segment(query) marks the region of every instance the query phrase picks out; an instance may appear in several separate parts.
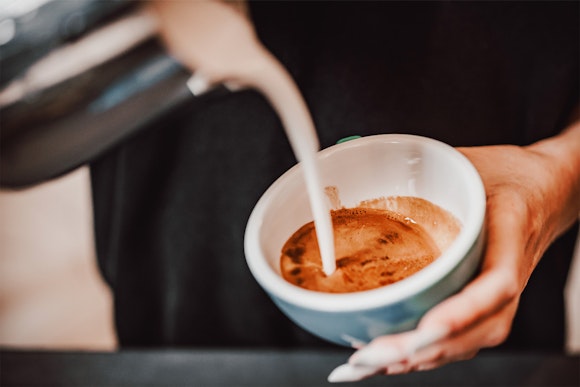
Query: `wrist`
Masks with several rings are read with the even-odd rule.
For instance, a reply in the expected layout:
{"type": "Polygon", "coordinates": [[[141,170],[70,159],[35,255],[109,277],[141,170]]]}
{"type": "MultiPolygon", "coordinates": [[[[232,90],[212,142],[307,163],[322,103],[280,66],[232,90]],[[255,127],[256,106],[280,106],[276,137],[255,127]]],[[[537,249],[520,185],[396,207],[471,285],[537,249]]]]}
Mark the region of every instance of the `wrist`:
{"type": "Polygon", "coordinates": [[[555,238],[562,233],[579,218],[580,214],[580,122],[578,119],[558,135],[538,142],[526,147],[530,151],[538,155],[544,159],[551,180],[547,187],[553,195],[552,200],[559,210],[554,213],[555,231],[555,238]]]}

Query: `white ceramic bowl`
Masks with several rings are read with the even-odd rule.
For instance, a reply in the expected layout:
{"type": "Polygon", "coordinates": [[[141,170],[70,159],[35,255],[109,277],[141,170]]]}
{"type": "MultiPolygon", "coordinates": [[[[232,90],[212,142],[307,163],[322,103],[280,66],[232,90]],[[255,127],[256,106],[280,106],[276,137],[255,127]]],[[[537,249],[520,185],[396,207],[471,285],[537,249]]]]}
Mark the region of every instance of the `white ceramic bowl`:
{"type": "Polygon", "coordinates": [[[413,329],[425,312],[463,287],[474,275],[480,262],[484,241],[483,231],[486,203],[484,188],[479,175],[467,158],[450,146],[432,139],[410,135],[386,134],[361,138],[335,145],[318,153],[322,185],[337,187],[343,207],[354,207],[364,200],[392,196],[414,196],[428,200],[452,213],[462,223],[462,229],[454,241],[437,260],[415,274],[397,283],[376,289],[353,293],[333,294],[307,290],[288,283],[280,275],[280,255],[284,243],[300,226],[313,220],[300,165],[296,165],[275,181],[258,201],[248,221],[245,236],[245,255],[253,276],[282,311],[297,324],[314,334],[337,344],[350,345],[356,341],[367,342],[378,336],[413,329]]]}

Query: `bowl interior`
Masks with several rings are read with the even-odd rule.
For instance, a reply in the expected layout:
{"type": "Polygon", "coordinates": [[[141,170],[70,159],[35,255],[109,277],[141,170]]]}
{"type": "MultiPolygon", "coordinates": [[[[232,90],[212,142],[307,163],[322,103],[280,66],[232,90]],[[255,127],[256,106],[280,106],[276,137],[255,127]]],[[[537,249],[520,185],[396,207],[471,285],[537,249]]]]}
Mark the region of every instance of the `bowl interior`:
{"type": "MultiPolygon", "coordinates": [[[[353,207],[366,200],[392,196],[414,196],[428,200],[452,213],[463,226],[461,232],[448,250],[467,251],[477,236],[483,221],[485,201],[482,184],[478,174],[466,158],[449,146],[431,139],[408,135],[380,135],[366,137],[330,147],[319,153],[320,174],[323,186],[336,187],[342,206],[353,207]]],[[[288,295],[288,286],[295,287],[285,282],[280,276],[279,260],[282,247],[286,241],[299,227],[313,219],[301,169],[298,164],[280,177],[262,196],[250,218],[246,234],[246,248],[246,254],[250,268],[256,278],[266,290],[288,295]]],[[[294,290],[295,296],[305,293],[294,290]]],[[[443,259],[446,252],[436,262],[443,259]]]]}

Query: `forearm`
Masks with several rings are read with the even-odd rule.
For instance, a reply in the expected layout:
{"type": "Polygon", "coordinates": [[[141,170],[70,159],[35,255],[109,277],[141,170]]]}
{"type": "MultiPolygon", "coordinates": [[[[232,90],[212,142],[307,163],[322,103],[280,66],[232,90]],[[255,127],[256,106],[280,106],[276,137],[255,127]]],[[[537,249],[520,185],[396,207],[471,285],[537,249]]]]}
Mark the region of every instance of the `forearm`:
{"type": "Polygon", "coordinates": [[[549,167],[550,184],[545,188],[549,190],[552,203],[546,203],[546,207],[552,208],[551,214],[546,221],[553,235],[550,239],[554,239],[561,234],[577,220],[580,214],[580,120],[576,119],[569,126],[558,135],[538,142],[529,146],[528,149],[543,156],[548,163],[549,167]]]}

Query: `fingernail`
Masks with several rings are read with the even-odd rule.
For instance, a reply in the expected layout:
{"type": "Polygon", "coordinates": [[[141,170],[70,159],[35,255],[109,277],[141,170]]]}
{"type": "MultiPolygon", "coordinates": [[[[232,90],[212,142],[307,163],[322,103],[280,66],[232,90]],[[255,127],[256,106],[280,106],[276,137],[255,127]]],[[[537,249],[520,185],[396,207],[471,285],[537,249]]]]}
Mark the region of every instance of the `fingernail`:
{"type": "Polygon", "coordinates": [[[346,334],[344,334],[340,337],[344,340],[349,343],[351,347],[355,349],[359,349],[363,347],[368,344],[368,343],[356,338],[346,334]]]}
{"type": "Polygon", "coordinates": [[[436,328],[431,328],[417,331],[416,335],[414,335],[410,342],[408,346],[408,353],[412,354],[439,341],[448,335],[450,331],[448,327],[438,327],[436,328]]]}
{"type": "Polygon", "coordinates": [[[426,371],[431,370],[436,367],[435,366],[431,364],[419,364],[416,368],[417,371],[426,371]]]}
{"type": "Polygon", "coordinates": [[[370,345],[363,348],[354,353],[349,360],[350,364],[358,366],[377,367],[383,367],[393,363],[402,361],[407,356],[396,348],[391,346],[370,345]]]}
{"type": "Polygon", "coordinates": [[[387,373],[390,374],[399,374],[404,372],[407,370],[407,366],[405,364],[401,363],[395,363],[387,366],[387,373]]]}
{"type": "Polygon", "coordinates": [[[186,84],[187,86],[194,96],[198,96],[208,91],[211,87],[211,86],[207,78],[198,71],[197,71],[187,80],[186,84]]]}
{"type": "Polygon", "coordinates": [[[373,367],[351,365],[353,364],[343,364],[334,369],[329,375],[327,379],[328,381],[333,383],[338,382],[352,382],[361,380],[365,378],[376,374],[381,368],[373,367]]]}

